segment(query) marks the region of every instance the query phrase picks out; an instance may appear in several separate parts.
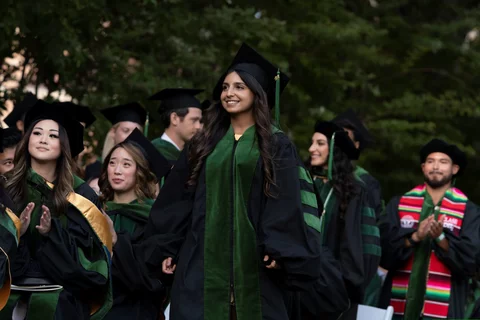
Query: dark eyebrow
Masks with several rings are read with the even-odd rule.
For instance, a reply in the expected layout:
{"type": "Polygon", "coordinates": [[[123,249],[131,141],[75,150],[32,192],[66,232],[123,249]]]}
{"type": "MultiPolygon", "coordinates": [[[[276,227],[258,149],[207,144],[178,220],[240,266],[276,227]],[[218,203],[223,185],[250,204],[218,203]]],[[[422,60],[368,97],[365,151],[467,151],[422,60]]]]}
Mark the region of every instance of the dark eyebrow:
{"type": "MultiPolygon", "coordinates": [[[[245,83],[243,82],[235,82],[232,84],[237,85],[245,85],[245,83]]],[[[226,82],[222,83],[225,85],[225,84],[229,85],[230,84],[226,82]]]]}
{"type": "MultiPolygon", "coordinates": [[[[34,127],[34,129],[41,130],[43,131],[43,128],[38,127],[34,127]]],[[[48,131],[53,131],[57,132],[59,131],[55,129],[51,129],[48,131]]]]}

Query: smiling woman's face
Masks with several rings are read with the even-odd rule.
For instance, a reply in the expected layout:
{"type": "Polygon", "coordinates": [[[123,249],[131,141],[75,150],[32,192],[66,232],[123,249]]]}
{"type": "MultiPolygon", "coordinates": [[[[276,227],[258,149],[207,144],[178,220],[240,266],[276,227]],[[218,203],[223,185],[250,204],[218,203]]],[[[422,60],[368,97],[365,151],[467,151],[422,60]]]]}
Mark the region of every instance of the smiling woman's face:
{"type": "Polygon", "coordinates": [[[321,133],[315,132],[312,137],[312,143],[309,149],[311,160],[311,166],[321,167],[325,166],[327,163],[329,153],[329,149],[327,137],[321,133]]]}
{"type": "Polygon", "coordinates": [[[56,161],[60,157],[61,153],[61,149],[59,135],[59,127],[58,123],[52,120],[41,120],[35,125],[29,138],[28,149],[30,156],[34,159],[39,162],[43,162],[56,161]]]}
{"type": "Polygon", "coordinates": [[[249,112],[252,112],[253,105],[254,99],[254,94],[247,86],[244,82],[236,72],[230,72],[225,78],[223,83],[222,92],[220,97],[223,108],[230,114],[237,114],[249,112]]]}

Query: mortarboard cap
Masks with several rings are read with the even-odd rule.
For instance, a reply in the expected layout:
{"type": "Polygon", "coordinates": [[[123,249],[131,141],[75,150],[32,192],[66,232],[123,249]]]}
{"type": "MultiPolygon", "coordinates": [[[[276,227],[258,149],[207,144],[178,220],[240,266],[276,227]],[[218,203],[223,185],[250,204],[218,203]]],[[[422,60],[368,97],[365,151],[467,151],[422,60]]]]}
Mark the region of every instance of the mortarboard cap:
{"type": "Polygon", "coordinates": [[[326,136],[329,141],[335,132],[335,137],[334,144],[340,148],[347,156],[351,160],[357,160],[359,156],[359,150],[355,146],[353,142],[349,137],[347,132],[345,132],[343,128],[330,121],[318,121],[315,125],[315,132],[321,133],[326,136]]]}
{"type": "Polygon", "coordinates": [[[65,108],[62,108],[57,105],[50,104],[42,100],[38,100],[34,106],[29,110],[25,116],[25,130],[26,132],[35,121],[49,119],[56,122],[66,130],[70,146],[71,156],[74,157],[84,150],[83,141],[83,137],[84,127],[76,120],[74,120],[65,108]]]}
{"type": "MultiPolygon", "coordinates": [[[[222,90],[224,80],[227,75],[228,71],[242,71],[249,74],[257,80],[267,95],[269,106],[272,108],[275,104],[276,79],[278,68],[245,43],[243,43],[229,67],[226,73],[224,73],[215,86],[213,93],[213,98],[219,101],[222,90]]],[[[290,80],[288,76],[282,72],[280,72],[280,78],[279,93],[282,92],[290,80]]]]}
{"type": "Polygon", "coordinates": [[[85,123],[85,127],[88,127],[95,122],[96,118],[93,114],[89,107],[76,104],[72,102],[55,102],[54,105],[59,105],[59,106],[67,109],[70,114],[70,112],[72,113],[72,117],[78,121],[81,122],[85,123]]]}
{"type": "Polygon", "coordinates": [[[15,127],[10,127],[8,128],[2,129],[2,133],[3,135],[1,139],[1,146],[4,148],[2,149],[14,147],[15,146],[21,141],[22,137],[22,132],[20,131],[15,127]]]}
{"type": "Polygon", "coordinates": [[[156,175],[158,181],[160,181],[170,170],[172,166],[170,163],[156,148],[142,133],[141,131],[135,128],[129,136],[125,140],[123,143],[131,143],[139,147],[142,152],[149,163],[151,171],[156,175]]]}
{"type": "Polygon", "coordinates": [[[373,142],[373,138],[366,127],[355,112],[351,109],[349,109],[332,120],[332,121],[340,126],[354,131],[356,139],[360,144],[360,148],[359,146],[360,151],[371,145],[373,142]]]}
{"type": "Polygon", "coordinates": [[[189,108],[189,107],[202,109],[202,103],[194,96],[204,91],[203,89],[195,89],[173,88],[167,88],[149,97],[149,100],[160,100],[161,102],[159,110],[159,113],[163,113],[169,111],[185,108],[189,108]]]}
{"type": "Polygon", "coordinates": [[[13,109],[4,120],[5,123],[10,127],[16,127],[16,122],[19,120],[23,120],[24,115],[29,111],[31,107],[35,104],[37,100],[36,96],[29,92],[28,91],[25,95],[23,100],[19,103],[15,104],[14,108],[13,109]]]}
{"type": "Polygon", "coordinates": [[[86,166],[85,171],[84,181],[88,181],[92,179],[99,178],[101,174],[102,168],[102,163],[98,160],[86,166]]]}
{"type": "Polygon", "coordinates": [[[466,154],[462,151],[455,145],[449,144],[443,140],[439,139],[433,139],[421,148],[420,153],[420,161],[423,165],[429,155],[436,152],[443,153],[449,156],[454,164],[459,165],[459,170],[455,176],[459,176],[462,175],[467,165],[467,161],[466,154]]]}
{"type": "Polygon", "coordinates": [[[210,107],[210,105],[213,103],[209,100],[207,99],[203,101],[202,101],[201,105],[201,109],[204,110],[205,110],[210,107]]]}
{"type": "Polygon", "coordinates": [[[113,125],[117,124],[118,122],[127,121],[133,122],[144,126],[145,124],[147,113],[145,109],[137,102],[129,103],[112,107],[101,110],[100,111],[111,123],[113,125]]]}

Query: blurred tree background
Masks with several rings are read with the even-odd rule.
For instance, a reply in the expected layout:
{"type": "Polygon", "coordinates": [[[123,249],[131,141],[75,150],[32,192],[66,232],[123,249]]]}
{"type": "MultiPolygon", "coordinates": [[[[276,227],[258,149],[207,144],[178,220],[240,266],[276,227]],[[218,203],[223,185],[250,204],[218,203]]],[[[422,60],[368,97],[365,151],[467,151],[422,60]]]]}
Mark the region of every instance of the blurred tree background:
{"type": "MultiPolygon", "coordinates": [[[[95,110],[131,101],[140,101],[150,112],[151,118],[155,118],[157,105],[146,98],[165,87],[193,87],[207,89],[199,98],[208,98],[217,79],[228,65],[242,42],[246,42],[277,64],[291,76],[291,81],[282,97],[282,127],[294,140],[302,157],[306,158],[314,123],[318,119],[328,120],[350,107],[358,112],[375,137],[376,145],[361,156],[360,163],[382,182],[385,198],[404,192],[422,181],[418,157],[419,148],[433,137],[439,137],[461,146],[469,155],[468,175],[457,183],[475,202],[480,196],[479,181],[480,169],[475,166],[480,140],[477,136],[477,120],[480,114],[480,5],[478,1],[416,0],[325,0],[321,1],[267,0],[250,1],[232,0],[215,1],[159,0],[44,0],[40,1],[4,0],[0,6],[4,14],[0,22],[0,54],[3,64],[0,73],[0,106],[7,101],[18,102],[28,90],[47,100],[72,99],[95,110]]],[[[86,140],[98,140],[97,154],[109,125],[97,111],[97,120],[86,140]]],[[[157,122],[150,125],[149,138],[160,136],[162,129],[157,122]]]]}

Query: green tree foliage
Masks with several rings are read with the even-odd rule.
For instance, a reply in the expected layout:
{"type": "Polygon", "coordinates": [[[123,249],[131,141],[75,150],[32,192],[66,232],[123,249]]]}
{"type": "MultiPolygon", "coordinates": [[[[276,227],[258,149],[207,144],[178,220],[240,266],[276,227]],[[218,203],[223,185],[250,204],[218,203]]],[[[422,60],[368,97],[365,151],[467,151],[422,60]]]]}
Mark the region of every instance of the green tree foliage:
{"type": "MultiPolygon", "coordinates": [[[[155,121],[157,105],[146,98],[164,87],[196,87],[208,90],[200,98],[208,98],[213,86],[243,41],[247,42],[277,64],[292,77],[282,100],[282,127],[294,140],[302,157],[308,158],[308,148],[314,122],[319,119],[329,119],[350,107],[359,113],[376,138],[376,146],[363,154],[359,162],[381,181],[386,198],[405,191],[422,181],[418,157],[419,148],[434,136],[462,146],[469,154],[470,165],[467,176],[457,183],[474,199],[480,195],[476,176],[479,172],[474,165],[479,144],[476,125],[479,110],[480,30],[480,7],[477,1],[399,0],[379,1],[330,0],[320,1],[264,0],[254,1],[229,0],[225,1],[145,0],[124,1],[92,0],[39,1],[7,0],[3,12],[7,13],[0,22],[0,58],[10,57],[16,52],[22,54],[33,67],[22,74],[19,90],[2,89],[0,99],[21,99],[26,85],[46,85],[49,93],[62,90],[80,102],[96,109],[136,100],[146,105],[155,121]]],[[[94,128],[96,136],[103,136],[109,126],[100,115],[94,128]]],[[[4,66],[0,74],[5,82],[18,70],[27,68],[4,66]]],[[[162,130],[157,121],[151,125],[150,137],[158,136],[162,130]]]]}

